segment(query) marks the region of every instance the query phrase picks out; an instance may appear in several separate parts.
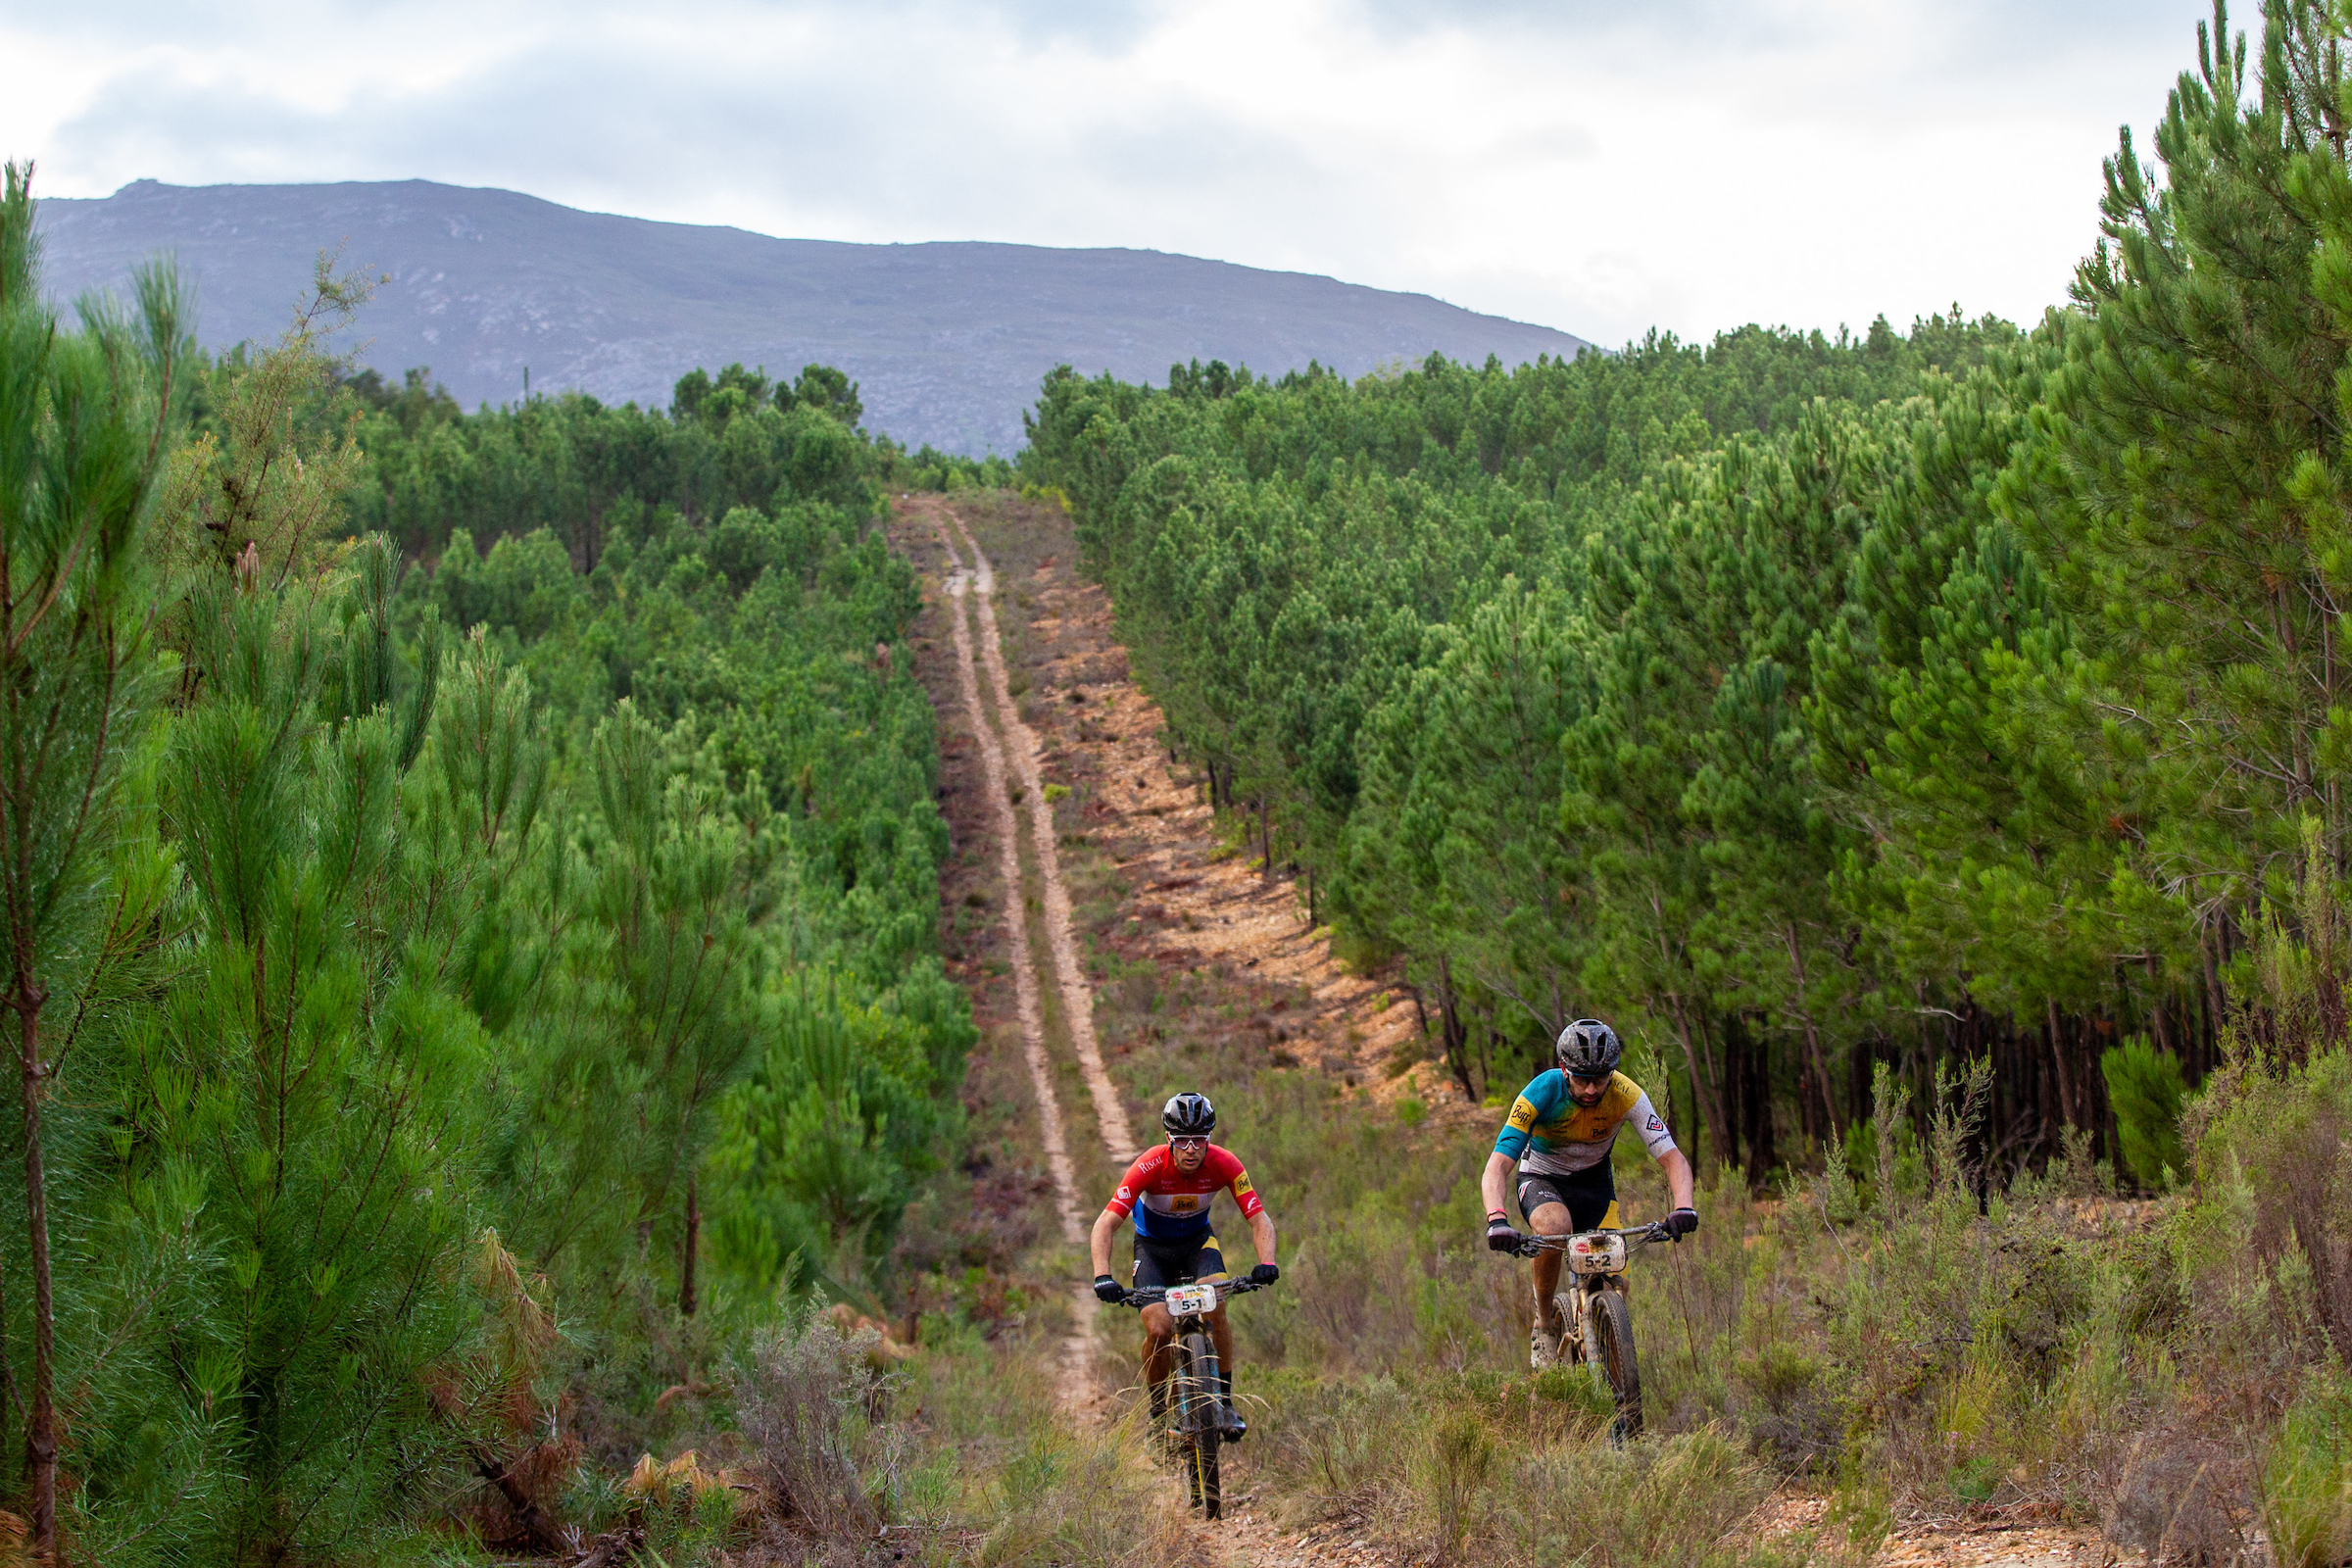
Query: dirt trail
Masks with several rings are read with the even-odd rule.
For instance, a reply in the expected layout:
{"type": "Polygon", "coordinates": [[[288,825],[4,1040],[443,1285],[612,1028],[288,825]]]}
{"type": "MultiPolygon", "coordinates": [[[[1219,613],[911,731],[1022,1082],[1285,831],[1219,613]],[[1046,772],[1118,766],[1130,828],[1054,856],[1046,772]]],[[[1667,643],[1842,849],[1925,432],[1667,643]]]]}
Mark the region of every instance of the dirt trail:
{"type": "Polygon", "coordinates": [[[983,636],[983,656],[1005,744],[1023,787],[1022,803],[1028,808],[1034,851],[1041,874],[1046,933],[1063,1002],[1068,1033],[1095,1106],[1101,1136],[1113,1161],[1122,1164],[1136,1156],[1138,1147],[1120,1096],[1104,1070],[1094,1021],[1091,984],[1079,958],[1073,928],[1072,902],[1060,866],[1054,823],[1038,760],[1043,746],[1021,717],[1010,691],[994,606],[995,573],[991,562],[954,512],[942,507],[939,514],[947,519],[976,564],[973,586],[983,636]]]}
{"type": "Polygon", "coordinates": [[[1055,1204],[1064,1241],[1078,1243],[1086,1235],[1062,1120],[1050,1073],[1039,992],[1029,942],[1016,826],[1007,789],[1004,750],[982,708],[965,602],[972,579],[943,529],[942,538],[955,564],[946,583],[962,709],[978,745],[998,841],[1007,941],[1011,954],[1020,1034],[1037,1102],[1041,1136],[1055,1195],[1055,1204]]]}
{"type": "MultiPolygon", "coordinates": [[[[1891,1533],[1871,1561],[1871,1568],[2086,1568],[2115,1562],[2116,1554],[2093,1526],[2058,1524],[2018,1517],[2028,1509],[1976,1510],[1982,1517],[1919,1521],[1891,1533]]],[[[1831,1500],[1825,1496],[1788,1491],[1771,1497],[1746,1527],[1759,1540],[1782,1543],[1805,1533],[1822,1534],[1827,1528],[1831,1500]]]]}
{"type": "MultiPolygon", "coordinates": [[[[987,608],[994,575],[975,547],[978,573],[967,570],[947,526],[939,534],[953,564],[946,585],[962,710],[979,748],[998,850],[1003,907],[1016,994],[1016,1009],[1062,1237],[1067,1244],[1082,1245],[1086,1235],[1075,1176],[1048,1056],[1040,991],[1028,927],[1018,832],[1007,783],[1004,748],[982,709],[967,604],[976,598],[982,607],[985,656],[998,713],[1008,713],[1010,706],[993,612],[987,608]]],[[[1073,1329],[1063,1348],[1057,1394],[1062,1407],[1081,1417],[1091,1409],[1095,1396],[1089,1372],[1094,1356],[1095,1298],[1083,1288],[1073,1296],[1073,1329]]]]}

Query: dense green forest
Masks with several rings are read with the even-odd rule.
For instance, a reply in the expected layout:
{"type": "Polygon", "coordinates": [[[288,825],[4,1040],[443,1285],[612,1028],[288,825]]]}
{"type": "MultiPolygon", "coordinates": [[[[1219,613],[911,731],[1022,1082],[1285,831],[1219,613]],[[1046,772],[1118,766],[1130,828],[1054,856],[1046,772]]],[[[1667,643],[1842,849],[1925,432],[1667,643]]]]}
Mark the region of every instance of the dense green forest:
{"type": "Polygon", "coordinates": [[[2109,167],[2101,236],[2066,307],[2027,329],[1960,313],[1837,338],[1758,328],[1519,368],[1429,363],[1358,381],[1179,366],[1163,389],[1056,375],[1035,412],[1024,475],[1067,493],[1146,680],[1224,799],[1259,812],[1270,853],[1303,871],[1318,912],[1370,958],[1397,955],[1424,996],[1448,1071],[1473,1098],[1516,1088],[1560,1021],[1595,1011],[1640,1024],[1711,1155],[1762,1176],[1868,1130],[1878,1063],[1925,1094],[1940,1064],[1989,1056],[1988,1169],[2039,1168],[2079,1129],[2125,1179],[2158,1190],[2187,1171],[2172,1112],[2217,1059],[2258,929],[2285,905],[2308,842],[2331,869],[2352,850],[2339,777],[2351,718],[2338,621],[2344,589],[2345,169],[2336,45],[2320,9],[2279,4],[2252,62],[2215,37],[2155,133],[2160,172],[2127,143],[2109,167]]]}
{"type": "Polygon", "coordinates": [[[95,1563],[384,1559],[490,1484],[514,1505],[495,1526],[539,1550],[557,1545],[544,1476],[615,1474],[677,1419],[662,1390],[700,1386],[795,1294],[860,1291],[911,1194],[955,1146],[969,1011],[932,954],[941,855],[931,713],[901,641],[920,594],[880,535],[875,453],[845,377],[813,367],[788,388],[690,376],[673,414],[564,399],[467,416],[424,386],[346,377],[318,344],[361,295],[321,268],[318,296],[280,344],[213,360],[197,353],[177,278],[150,267],[130,303],[86,302],[74,328],[43,304],[26,173],[10,167],[0,241],[0,886],[10,943],[6,992],[22,1094],[7,1139],[21,1222],[0,1230],[0,1448],[24,1453],[29,1544],[95,1563]]]}

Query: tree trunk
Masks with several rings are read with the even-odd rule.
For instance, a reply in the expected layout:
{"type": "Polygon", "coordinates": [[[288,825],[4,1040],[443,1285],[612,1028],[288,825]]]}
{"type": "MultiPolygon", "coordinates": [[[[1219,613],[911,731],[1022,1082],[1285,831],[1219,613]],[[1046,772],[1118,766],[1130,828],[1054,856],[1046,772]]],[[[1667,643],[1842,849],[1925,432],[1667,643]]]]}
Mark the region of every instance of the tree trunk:
{"type": "Polygon", "coordinates": [[[2045,1002],[2052,1062],[2055,1068],[2061,1103],[2061,1113],[2066,1125],[2072,1126],[2077,1124],[2076,1103],[2071,1075],[2066,1057],[2066,1044],[2053,997],[2045,1002]]]}
{"type": "Polygon", "coordinates": [[[1816,1021],[1804,995],[1808,982],[1798,933],[1791,923],[1783,932],[1796,985],[1797,1012],[1806,1042],[1812,1079],[1817,1088],[1825,1120],[1824,1136],[1836,1139],[1839,1132],[1834,1089],[1826,1067],[1816,1021]]]}
{"type": "MultiPolygon", "coordinates": [[[[2210,1061],[2220,1059],[2222,1034],[2229,1020],[2228,1002],[2219,975],[2216,945],[2226,943],[2226,934],[2217,916],[2199,930],[2199,953],[2205,979],[2205,1000],[2209,1023],[2208,1033],[2211,1046],[2210,1061]]],[[[2226,946],[2220,956],[2227,959],[2226,946]]]]}
{"type": "Polygon", "coordinates": [[[1708,1141],[1708,1169],[1723,1162],[1726,1120],[1720,1087],[1714,1074],[1711,1050],[1702,1051],[1694,1041],[1690,1017],[1680,994],[1670,994],[1668,999],[1671,1004],[1678,1038],[1682,1046],[1693,1087],[1693,1098],[1700,1105],[1702,1118],[1713,1135],[1708,1141]]]}
{"type": "MultiPolygon", "coordinates": [[[[1725,1018],[1724,1090],[1727,1117],[1717,1133],[1716,1153],[1725,1164],[1742,1168],[1742,1145],[1752,1148],[1753,1092],[1746,1055],[1744,1031],[1735,1013],[1725,1018]]],[[[1690,1084],[1691,1118],[1677,1129],[1679,1135],[1694,1143],[1697,1126],[1697,1085],[1690,1084]]]]}
{"type": "Polygon", "coordinates": [[[685,1232],[681,1258],[679,1306],[682,1314],[690,1317],[696,1314],[698,1304],[696,1276],[701,1218],[699,1206],[699,1177],[690,1175],[686,1191],[685,1215],[685,1232]]]}
{"type": "Polygon", "coordinates": [[[26,1436],[25,1479],[30,1502],[30,1548],[35,1562],[54,1563],[56,1556],[56,1465],[58,1449],[54,1404],[54,1316],[40,1115],[44,1071],[39,1054],[38,1016],[47,995],[20,970],[16,994],[10,1002],[20,1017],[23,1125],[30,1257],[33,1279],[33,1328],[34,1349],[32,1402],[26,1436]]]}
{"type": "Polygon", "coordinates": [[[2152,1024],[2155,1044],[2167,1054],[2178,1055],[2167,1017],[2166,999],[2160,986],[2156,956],[2152,953],[2145,960],[2145,967],[2150,980],[2152,1024]]]}
{"type": "Polygon", "coordinates": [[[1751,1098],[1747,1114],[1747,1154],[1744,1166],[1751,1184],[1767,1178],[1777,1163],[1769,1039],[1765,1035],[1748,1031],[1745,1043],[1747,1084],[1751,1098]]]}
{"type": "Polygon", "coordinates": [[[1443,955],[1438,958],[1437,981],[1441,1019],[1441,1038],[1445,1058],[1454,1079],[1467,1101],[1475,1105],[1480,1098],[1472,1082],[1467,1056],[1467,1029],[1460,1017],[1451,984],[1449,959],[1443,955]]]}

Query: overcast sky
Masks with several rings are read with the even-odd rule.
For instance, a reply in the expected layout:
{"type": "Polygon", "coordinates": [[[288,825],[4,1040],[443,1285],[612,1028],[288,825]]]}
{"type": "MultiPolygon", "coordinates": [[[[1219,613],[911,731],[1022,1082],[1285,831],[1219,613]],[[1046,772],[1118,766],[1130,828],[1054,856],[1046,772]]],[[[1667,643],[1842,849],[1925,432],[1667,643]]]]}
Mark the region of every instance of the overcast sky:
{"type": "Polygon", "coordinates": [[[2127,121],[2145,133],[2192,53],[2201,0],[1102,0],[942,4],[924,0],[0,0],[0,153],[39,160],[38,195],[100,196],[136,177],[185,184],[422,177],[511,188],[589,209],[846,241],[973,239],[1158,249],[1415,291],[1616,344],[1656,324],[1689,336],[1751,320],[1832,328],[1961,305],[2027,320],[2062,298],[2073,264],[2093,242],[2100,161],[2127,121]]]}

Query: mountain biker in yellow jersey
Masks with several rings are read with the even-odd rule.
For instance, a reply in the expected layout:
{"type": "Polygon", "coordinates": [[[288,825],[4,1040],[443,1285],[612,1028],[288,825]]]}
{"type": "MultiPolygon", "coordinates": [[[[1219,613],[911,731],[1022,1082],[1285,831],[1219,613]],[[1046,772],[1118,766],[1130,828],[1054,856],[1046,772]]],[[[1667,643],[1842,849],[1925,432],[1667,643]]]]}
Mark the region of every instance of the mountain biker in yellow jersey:
{"type": "MultiPolygon", "coordinates": [[[[1562,1236],[1619,1225],[1610,1156],[1619,1130],[1630,1121],[1667,1177],[1675,1208],[1666,1223],[1676,1240],[1696,1230],[1692,1168],[1642,1088],[1617,1070],[1622,1044],[1607,1022],[1587,1018],[1568,1024],[1554,1043],[1558,1066],[1536,1077],[1516,1098],[1482,1177],[1491,1250],[1507,1252],[1519,1241],[1506,1210],[1505,1195],[1516,1163],[1520,1208],[1538,1235],[1562,1236]]],[[[1532,1259],[1536,1319],[1531,1334],[1530,1363],[1539,1372],[1554,1363],[1563,1328],[1555,1298],[1564,1255],[1548,1248],[1532,1259]]]]}
{"type": "MultiPolygon", "coordinates": [[[[1140,1289],[1226,1279],[1221,1248],[1209,1225],[1209,1208],[1218,1190],[1229,1192],[1249,1224],[1258,1261],[1250,1276],[1258,1285],[1272,1284],[1279,1276],[1274,1226],[1239,1158],[1209,1142],[1217,1118],[1211,1102],[1197,1093],[1182,1093],[1167,1101],[1161,1119],[1169,1140],[1136,1158],[1092,1229],[1091,1247],[1097,1296],[1105,1302],[1119,1302],[1126,1293],[1110,1274],[1111,1245],[1120,1223],[1132,1212],[1135,1223],[1133,1284],[1140,1289]]],[[[1144,1367],[1155,1426],[1164,1413],[1165,1384],[1175,1326],[1167,1307],[1155,1302],[1143,1306],[1144,1367]]],[[[1231,1329],[1222,1300],[1207,1320],[1217,1358],[1226,1441],[1238,1441],[1248,1430],[1231,1401],[1233,1358],[1231,1329]]]]}

